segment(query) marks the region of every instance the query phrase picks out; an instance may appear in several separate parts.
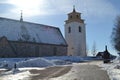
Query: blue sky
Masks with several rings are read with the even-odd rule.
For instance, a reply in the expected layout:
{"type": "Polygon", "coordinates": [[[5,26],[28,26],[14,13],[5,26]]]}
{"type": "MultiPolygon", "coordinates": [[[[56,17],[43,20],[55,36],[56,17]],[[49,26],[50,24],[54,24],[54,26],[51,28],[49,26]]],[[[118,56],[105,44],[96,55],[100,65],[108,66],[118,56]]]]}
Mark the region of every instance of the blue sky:
{"type": "Polygon", "coordinates": [[[43,24],[55,26],[60,28],[64,36],[64,26],[65,22],[64,22],[67,18],[67,14],[71,12],[73,8],[73,5],[75,5],[77,11],[81,13],[82,13],[82,17],[85,21],[86,25],[86,33],[87,45],[90,52],[92,48],[94,42],[96,42],[96,44],[97,52],[102,51],[104,50],[104,46],[107,45],[110,52],[114,54],[115,53],[116,53],[112,46],[111,41],[111,35],[112,29],[114,26],[116,16],[120,14],[120,4],[119,6],[120,0],[0,0],[0,17],[3,17],[15,19],[19,20],[20,18],[20,10],[23,10],[23,13],[24,21],[26,21],[43,24]]]}

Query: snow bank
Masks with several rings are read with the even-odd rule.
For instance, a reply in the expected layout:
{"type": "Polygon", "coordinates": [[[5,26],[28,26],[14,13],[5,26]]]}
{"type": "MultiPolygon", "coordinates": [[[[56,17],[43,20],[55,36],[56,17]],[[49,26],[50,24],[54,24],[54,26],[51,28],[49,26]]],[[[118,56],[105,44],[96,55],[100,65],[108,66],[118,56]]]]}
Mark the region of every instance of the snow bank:
{"type": "Polygon", "coordinates": [[[82,62],[96,60],[100,60],[100,58],[92,57],[86,57],[74,56],[54,56],[52,57],[44,57],[45,59],[52,60],[59,60],[71,62],[82,62]]]}
{"type": "Polygon", "coordinates": [[[16,66],[20,68],[21,67],[41,67],[54,66],[55,64],[48,60],[43,58],[20,58],[16,59],[14,58],[10,58],[8,59],[4,59],[0,61],[0,68],[5,68],[10,69],[15,67],[15,63],[16,65],[16,66]]]}
{"type": "Polygon", "coordinates": [[[34,59],[32,58],[0,58],[0,68],[11,68],[9,69],[13,68],[15,63],[28,60],[30,59],[34,59]]]}
{"type": "Polygon", "coordinates": [[[119,60],[120,58],[116,58],[113,62],[114,63],[107,64],[103,64],[99,66],[103,67],[104,70],[106,70],[111,80],[120,80],[120,64],[119,60]]]}
{"type": "Polygon", "coordinates": [[[5,68],[10,69],[14,67],[15,62],[7,61],[2,61],[4,62],[0,62],[0,68],[5,68]]]}
{"type": "Polygon", "coordinates": [[[43,58],[34,58],[36,59],[32,59],[24,61],[18,62],[17,65],[19,67],[41,67],[54,66],[55,64],[48,60],[43,58]]]}
{"type": "Polygon", "coordinates": [[[68,64],[66,65],[71,64],[74,62],[82,62],[94,60],[99,60],[97,58],[93,57],[86,57],[72,56],[54,56],[52,57],[39,57],[35,58],[37,57],[29,58],[0,58],[0,68],[6,68],[10,69],[14,67],[15,67],[15,63],[17,67],[45,67],[59,65],[64,65],[68,64]]]}

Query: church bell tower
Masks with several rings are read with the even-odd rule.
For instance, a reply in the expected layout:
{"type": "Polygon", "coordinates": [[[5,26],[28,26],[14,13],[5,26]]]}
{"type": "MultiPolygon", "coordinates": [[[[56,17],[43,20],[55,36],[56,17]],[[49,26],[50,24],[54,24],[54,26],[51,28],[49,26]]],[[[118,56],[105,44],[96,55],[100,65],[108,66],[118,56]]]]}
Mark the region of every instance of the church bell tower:
{"type": "Polygon", "coordinates": [[[77,12],[76,13],[75,7],[73,7],[73,11],[72,12],[68,14],[68,18],[65,22],[65,27],[64,25],[65,31],[65,38],[67,42],[68,46],[68,53],[67,54],[71,56],[79,56],[83,57],[87,56],[86,51],[86,33],[85,24],[83,19],[81,19],[81,13],[77,12]]]}

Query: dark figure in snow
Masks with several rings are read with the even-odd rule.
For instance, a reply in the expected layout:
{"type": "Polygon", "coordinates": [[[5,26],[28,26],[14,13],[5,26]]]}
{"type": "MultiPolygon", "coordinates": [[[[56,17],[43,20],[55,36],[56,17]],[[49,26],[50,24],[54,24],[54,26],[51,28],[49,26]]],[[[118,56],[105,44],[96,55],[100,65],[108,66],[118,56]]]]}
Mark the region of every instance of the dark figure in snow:
{"type": "Polygon", "coordinates": [[[110,61],[110,54],[107,49],[107,46],[105,46],[105,50],[103,55],[104,63],[109,63],[110,61]]]}
{"type": "Polygon", "coordinates": [[[18,68],[17,67],[16,62],[14,65],[14,69],[18,68]]]}

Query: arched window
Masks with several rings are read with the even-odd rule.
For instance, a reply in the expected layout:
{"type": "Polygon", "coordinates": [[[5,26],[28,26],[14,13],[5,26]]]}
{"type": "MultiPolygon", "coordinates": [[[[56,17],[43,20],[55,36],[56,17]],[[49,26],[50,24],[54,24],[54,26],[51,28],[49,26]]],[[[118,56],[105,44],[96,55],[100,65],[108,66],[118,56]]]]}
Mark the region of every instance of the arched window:
{"type": "Polygon", "coordinates": [[[81,32],[81,27],[79,25],[79,32],[81,32]]]}
{"type": "Polygon", "coordinates": [[[72,32],[71,31],[71,27],[69,25],[68,29],[68,33],[72,32]]]}

